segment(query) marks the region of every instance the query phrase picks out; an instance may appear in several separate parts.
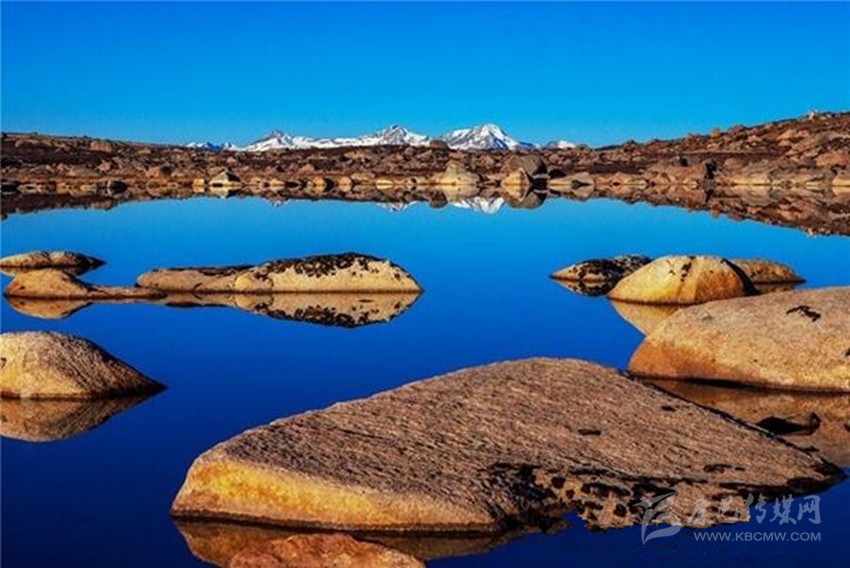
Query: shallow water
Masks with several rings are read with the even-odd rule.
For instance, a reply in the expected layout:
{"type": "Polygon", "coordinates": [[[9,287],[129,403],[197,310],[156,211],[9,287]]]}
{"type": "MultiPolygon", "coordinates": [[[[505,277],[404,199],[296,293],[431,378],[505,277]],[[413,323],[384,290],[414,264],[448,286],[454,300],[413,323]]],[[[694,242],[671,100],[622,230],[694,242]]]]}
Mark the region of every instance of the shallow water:
{"type": "MultiPolygon", "coordinates": [[[[643,336],[604,299],[573,294],[548,278],[548,274],[577,260],[620,254],[706,253],[734,257],[765,257],[790,264],[814,287],[849,284],[850,238],[811,237],[799,231],[658,207],[601,200],[585,202],[551,201],[535,211],[504,209],[492,216],[452,207],[436,210],[420,204],[396,213],[369,203],[289,202],[277,208],[259,199],[196,199],[127,204],[109,211],[69,210],[12,216],[1,223],[3,255],[35,249],[75,250],[105,259],[107,265],[81,278],[99,284],[131,284],[139,273],[155,267],[245,263],[323,253],[354,251],[391,259],[408,270],[427,292],[390,322],[347,328],[278,319],[225,307],[183,309],[151,304],[93,305],[62,319],[40,319],[18,313],[3,301],[2,330],[54,330],[86,337],[168,387],[167,391],[122,410],[92,429],[52,443],[2,440],[2,557],[4,566],[189,566],[198,564],[167,512],[192,460],[215,443],[256,425],[295,413],[362,396],[461,367],[532,356],[578,357],[622,368],[643,336]]],[[[823,494],[820,525],[790,530],[818,530],[821,542],[695,542],[692,530],[642,545],[639,528],[593,534],[576,526],[552,536],[531,535],[483,553],[433,561],[432,566],[523,566],[679,564],[714,565],[718,560],[787,566],[813,560],[829,566],[846,559],[844,537],[850,524],[850,484],[844,483],[823,494]]],[[[707,531],[737,533],[759,528],[742,524],[707,531]]],[[[788,527],[765,525],[760,529],[788,531],[788,527]]]]}

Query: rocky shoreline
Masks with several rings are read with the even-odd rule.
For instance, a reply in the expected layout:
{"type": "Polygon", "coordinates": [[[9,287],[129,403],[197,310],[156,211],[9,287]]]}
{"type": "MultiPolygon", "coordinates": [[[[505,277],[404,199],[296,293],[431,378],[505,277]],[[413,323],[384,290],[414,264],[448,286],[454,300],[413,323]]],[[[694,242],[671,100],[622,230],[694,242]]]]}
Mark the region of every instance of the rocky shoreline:
{"type": "Polygon", "coordinates": [[[596,149],[586,147],[508,151],[460,151],[436,142],[429,146],[387,146],[245,152],[130,143],[87,138],[14,133],[2,134],[2,215],[66,207],[108,208],[125,202],[199,196],[256,196],[275,201],[294,199],[329,199],[391,203],[427,202],[436,207],[470,197],[503,198],[511,207],[537,207],[547,198],[612,198],[624,201],[676,206],[803,229],[818,234],[850,234],[850,113],[823,113],[750,127],[738,126],[668,141],[632,142],[596,149]]]}

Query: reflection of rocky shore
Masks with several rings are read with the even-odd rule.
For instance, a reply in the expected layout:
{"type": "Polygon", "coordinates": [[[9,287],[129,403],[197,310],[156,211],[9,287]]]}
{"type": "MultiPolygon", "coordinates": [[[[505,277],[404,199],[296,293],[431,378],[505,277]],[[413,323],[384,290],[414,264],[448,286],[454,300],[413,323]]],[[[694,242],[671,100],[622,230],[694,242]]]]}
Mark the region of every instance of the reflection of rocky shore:
{"type": "Polygon", "coordinates": [[[53,137],[29,134],[3,134],[2,214],[71,206],[109,207],[122,202],[201,195],[255,195],[273,199],[334,199],[396,203],[426,201],[436,205],[472,198],[503,198],[510,206],[533,207],[546,197],[581,199],[604,197],[633,202],[674,205],[802,228],[815,232],[850,234],[850,161],[850,113],[823,113],[804,119],[785,120],[752,127],[735,126],[724,132],[642,144],[631,142],[605,148],[538,149],[528,153],[454,150],[443,147],[390,146],[253,152],[235,151],[214,152],[203,149],[135,144],[84,138],[53,137]]]}
{"type": "Polygon", "coordinates": [[[738,388],[669,380],[651,381],[661,388],[694,403],[725,412],[737,418],[763,427],[804,448],[811,447],[816,448],[824,458],[843,467],[850,467],[850,395],[833,395],[738,388]]]}
{"type": "Polygon", "coordinates": [[[132,397],[123,397],[89,400],[50,400],[0,399],[0,436],[32,442],[45,442],[61,440],[86,432],[100,425],[115,415],[131,408],[146,400],[148,396],[138,396],[132,397]]]}

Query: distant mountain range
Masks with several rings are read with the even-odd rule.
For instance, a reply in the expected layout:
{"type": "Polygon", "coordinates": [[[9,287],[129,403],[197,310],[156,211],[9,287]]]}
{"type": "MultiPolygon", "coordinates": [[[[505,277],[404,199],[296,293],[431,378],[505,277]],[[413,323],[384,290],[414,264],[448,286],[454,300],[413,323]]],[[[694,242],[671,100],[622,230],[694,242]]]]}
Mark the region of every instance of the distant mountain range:
{"type": "MultiPolygon", "coordinates": [[[[534,144],[521,142],[511,137],[496,124],[484,124],[473,127],[455,130],[437,138],[415,133],[400,125],[392,125],[377,132],[356,137],[318,138],[291,135],[277,130],[243,148],[230,143],[189,143],[187,147],[216,151],[237,150],[255,152],[285,149],[355,147],[391,145],[427,146],[433,141],[444,141],[450,148],[465,150],[511,150],[536,148],[534,144]]],[[[565,141],[554,141],[545,145],[546,148],[573,148],[575,144],[565,141]]]]}

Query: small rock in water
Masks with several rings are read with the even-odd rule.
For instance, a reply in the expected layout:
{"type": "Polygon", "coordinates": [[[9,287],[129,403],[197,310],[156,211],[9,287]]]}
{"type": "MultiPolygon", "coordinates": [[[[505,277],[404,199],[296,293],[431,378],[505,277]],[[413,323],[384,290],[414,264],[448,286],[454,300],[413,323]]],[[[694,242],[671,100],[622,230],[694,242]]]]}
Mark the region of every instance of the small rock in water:
{"type": "Polygon", "coordinates": [[[815,290],[780,292],[755,297],[713,302],[681,310],[663,322],[644,339],[629,363],[629,371],[637,375],[662,378],[728,381],[772,388],[823,391],[850,392],[850,286],[815,290]]]}
{"type": "Polygon", "coordinates": [[[229,564],[230,568],[424,568],[424,564],[417,559],[401,552],[375,544],[356,540],[350,536],[338,533],[310,534],[294,535],[284,539],[273,540],[258,546],[250,547],[234,556],[229,564]]]}
{"type": "Polygon", "coordinates": [[[594,259],[583,261],[560,270],[551,275],[552,279],[588,283],[597,283],[601,282],[614,284],[623,278],[651,261],[649,257],[642,255],[622,255],[607,259],[594,259]]]}
{"type": "Polygon", "coordinates": [[[35,251],[33,252],[23,253],[0,258],[0,272],[12,276],[24,271],[48,268],[59,269],[72,274],[79,275],[104,265],[102,260],[75,252],[57,251],[35,251]]]}
{"type": "Polygon", "coordinates": [[[73,399],[86,399],[122,395],[152,394],[161,391],[163,387],[87,340],[63,334],[43,332],[9,332],[0,334],[0,396],[16,398],[73,399]]]}
{"type": "Polygon", "coordinates": [[[708,256],[666,256],[649,263],[622,279],[607,295],[610,299],[628,302],[652,304],[688,305],[723,299],[734,298],[757,293],[754,286],[742,270],[723,258],[708,256]]]}

